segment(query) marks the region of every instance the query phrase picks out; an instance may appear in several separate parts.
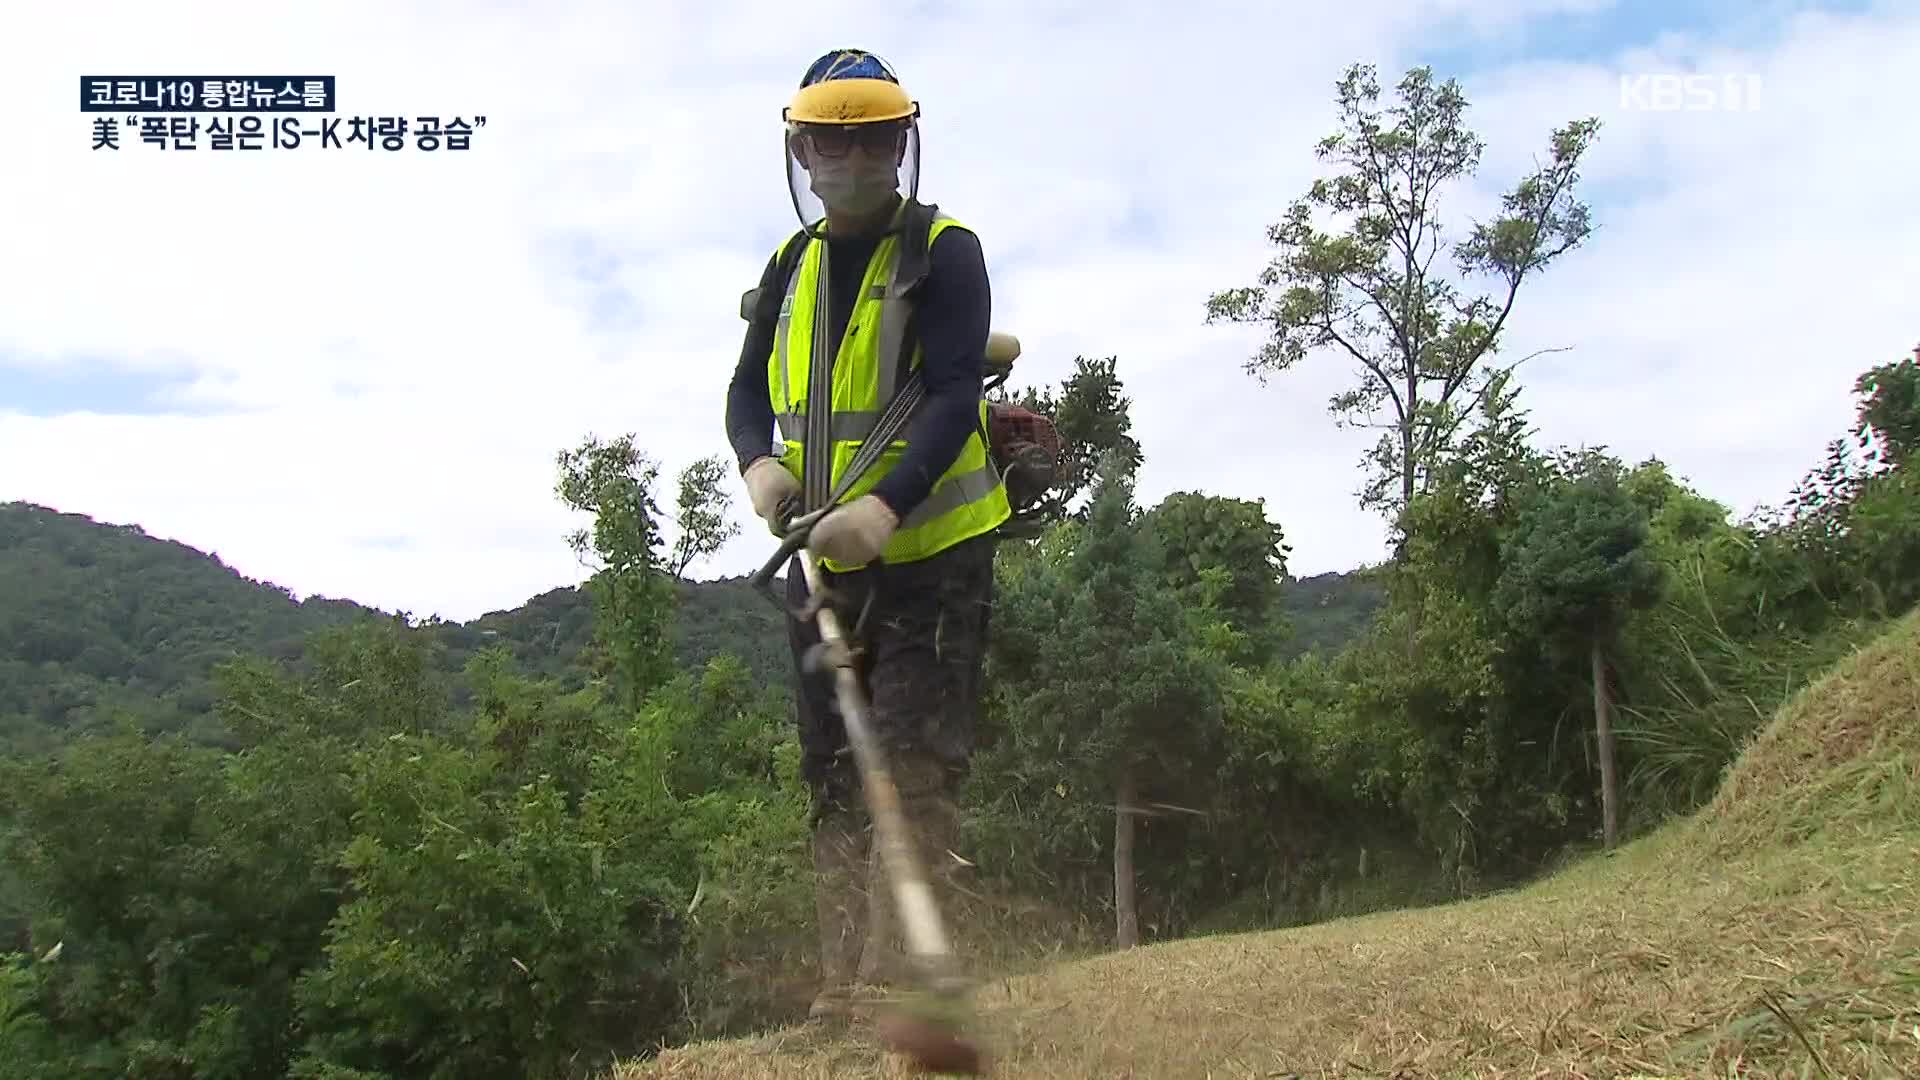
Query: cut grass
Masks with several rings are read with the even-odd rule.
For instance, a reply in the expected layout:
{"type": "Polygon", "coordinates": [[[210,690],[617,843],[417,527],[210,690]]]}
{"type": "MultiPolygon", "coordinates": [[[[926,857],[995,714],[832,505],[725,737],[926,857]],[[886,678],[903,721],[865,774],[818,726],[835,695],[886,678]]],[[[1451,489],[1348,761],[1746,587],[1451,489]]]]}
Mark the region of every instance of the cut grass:
{"type": "MultiPolygon", "coordinates": [[[[1891,1077],[1920,1075],[1920,613],[1911,616],[1797,696],[1754,741],[1707,808],[1611,855],[1591,858],[1529,888],[1469,902],[1353,918],[1296,929],[1164,943],[986,984],[975,999],[996,1075],[1044,1078],[1201,1077],[1891,1077]]],[[[697,1044],[620,1068],[617,1078],[869,1078],[909,1076],[901,1060],[881,1052],[868,1035],[796,1028],[751,1039],[697,1044]]]]}

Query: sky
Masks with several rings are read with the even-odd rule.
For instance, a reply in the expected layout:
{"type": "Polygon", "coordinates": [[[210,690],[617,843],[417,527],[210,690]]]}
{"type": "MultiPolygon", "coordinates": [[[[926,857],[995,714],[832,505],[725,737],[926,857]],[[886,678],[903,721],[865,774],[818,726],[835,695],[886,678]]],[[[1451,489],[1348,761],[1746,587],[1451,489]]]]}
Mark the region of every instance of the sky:
{"type": "MultiPolygon", "coordinates": [[[[888,59],[923,109],[923,196],[979,232],[993,283],[994,326],[1022,339],[1015,385],[1058,385],[1080,356],[1116,357],[1146,457],[1137,494],[1146,505],[1182,489],[1259,500],[1287,535],[1296,576],[1346,569],[1384,557],[1385,522],[1357,505],[1369,433],[1337,426],[1327,401],[1353,380],[1353,362],[1325,353],[1264,382],[1242,370],[1264,337],[1258,326],[1206,325],[1208,295],[1255,281],[1272,254],[1265,231],[1321,172],[1313,144],[1336,129],[1334,84],[1348,63],[1374,63],[1387,88],[1415,64],[1460,81],[1485,150],[1476,175],[1439,195],[1450,239],[1498,210],[1499,195],[1544,160],[1554,128],[1587,115],[1602,122],[1578,186],[1597,226],[1586,243],[1522,285],[1500,355],[1522,358],[1523,399],[1543,445],[1603,445],[1630,462],[1653,456],[1737,514],[1781,500],[1853,419],[1852,378],[1920,344],[1920,144],[1910,72],[1920,51],[1920,4],[1498,0],[1295,5],[1215,2],[772,4],[385,0],[275,5],[185,1],[35,6],[31,31],[0,39],[0,90],[11,132],[0,183],[0,501],[25,500],[182,541],[295,592],[464,621],[586,576],[563,537],[583,523],[555,497],[556,454],[587,437],[631,433],[659,466],[667,506],[676,472],[699,456],[728,454],[723,403],[744,330],[737,303],[794,221],[779,155],[779,111],[811,59],[832,47],[866,47],[888,59]],[[486,116],[465,152],[304,147],[253,153],[163,150],[132,137],[98,151],[77,97],[82,75],[335,75],[339,115],[486,116]],[[1759,80],[1753,110],[1651,111],[1621,100],[1620,76],[1660,72],[1759,80]]],[[[737,537],[693,575],[750,574],[774,547],[732,479],[737,537]]]]}

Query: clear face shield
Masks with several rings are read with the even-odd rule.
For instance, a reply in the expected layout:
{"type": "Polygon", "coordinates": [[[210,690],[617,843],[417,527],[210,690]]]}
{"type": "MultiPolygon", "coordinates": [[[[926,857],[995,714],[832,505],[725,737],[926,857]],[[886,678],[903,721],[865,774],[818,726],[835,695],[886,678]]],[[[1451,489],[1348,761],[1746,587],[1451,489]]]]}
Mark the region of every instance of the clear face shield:
{"type": "Polygon", "coordinates": [[[916,198],[920,168],[920,132],[915,118],[903,120],[849,125],[790,124],[786,133],[784,154],[790,195],[800,222],[812,236],[819,236],[829,209],[837,215],[858,219],[891,209],[899,198],[916,198]]]}

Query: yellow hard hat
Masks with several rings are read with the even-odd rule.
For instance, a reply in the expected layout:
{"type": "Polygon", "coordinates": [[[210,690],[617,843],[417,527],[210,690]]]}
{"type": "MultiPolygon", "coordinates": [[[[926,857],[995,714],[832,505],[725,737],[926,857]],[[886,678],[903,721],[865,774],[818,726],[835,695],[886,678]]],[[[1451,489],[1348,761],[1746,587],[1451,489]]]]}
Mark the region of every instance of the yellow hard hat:
{"type": "Polygon", "coordinates": [[[904,121],[919,116],[919,104],[910,98],[885,60],[862,49],[837,49],[824,54],[809,67],[782,117],[789,124],[847,125],[904,121]]]}

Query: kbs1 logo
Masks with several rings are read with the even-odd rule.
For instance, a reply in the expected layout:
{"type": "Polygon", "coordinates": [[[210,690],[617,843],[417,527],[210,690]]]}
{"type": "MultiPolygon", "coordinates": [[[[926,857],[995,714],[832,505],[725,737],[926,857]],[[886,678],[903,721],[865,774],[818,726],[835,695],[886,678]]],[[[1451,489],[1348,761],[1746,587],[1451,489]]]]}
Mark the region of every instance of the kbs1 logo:
{"type": "Polygon", "coordinates": [[[1620,75],[1619,104],[1621,108],[1640,111],[1741,112],[1759,111],[1761,99],[1761,77],[1756,74],[1695,74],[1642,73],[1620,75]]]}

